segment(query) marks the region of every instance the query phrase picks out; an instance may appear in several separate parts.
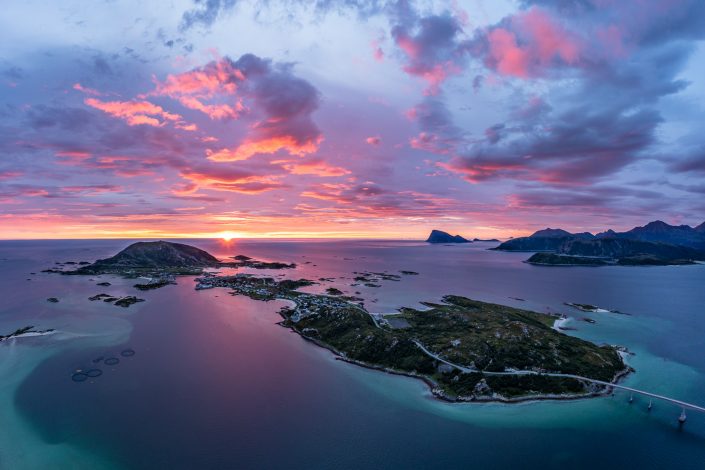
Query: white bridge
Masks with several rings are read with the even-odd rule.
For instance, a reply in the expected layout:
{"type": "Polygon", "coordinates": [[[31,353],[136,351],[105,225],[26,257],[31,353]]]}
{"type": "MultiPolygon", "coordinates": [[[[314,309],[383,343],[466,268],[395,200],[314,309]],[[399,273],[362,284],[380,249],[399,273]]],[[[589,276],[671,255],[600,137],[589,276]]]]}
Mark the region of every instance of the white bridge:
{"type": "MultiPolygon", "coordinates": [[[[679,418],[679,423],[684,423],[686,419],[685,409],[705,413],[705,408],[697,405],[661,395],[614,383],[589,378],[572,374],[550,373],[545,373],[528,370],[521,370],[501,372],[490,372],[462,366],[453,363],[442,358],[436,354],[430,351],[418,341],[414,340],[414,343],[425,353],[431,357],[443,363],[453,367],[463,372],[470,373],[481,373],[485,375],[503,376],[510,375],[540,375],[554,377],[568,378],[623,390],[642,395],[654,399],[662,400],[681,407],[682,412],[679,418]]],[[[651,409],[651,401],[648,408],[651,409]]],[[[633,398],[630,397],[630,403],[633,398]]]]}

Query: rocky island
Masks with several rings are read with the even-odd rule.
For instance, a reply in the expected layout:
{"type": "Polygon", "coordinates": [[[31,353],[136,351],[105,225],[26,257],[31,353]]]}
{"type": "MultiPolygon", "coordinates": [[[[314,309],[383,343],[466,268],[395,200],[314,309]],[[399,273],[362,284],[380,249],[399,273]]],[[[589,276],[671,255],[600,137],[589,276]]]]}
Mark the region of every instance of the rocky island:
{"type": "Polygon", "coordinates": [[[203,268],[217,266],[221,264],[219,260],[205,251],[189,245],[163,241],[155,241],[153,242],[139,242],[132,244],[114,256],[106,259],[98,260],[92,264],[83,266],[73,271],[66,271],[65,274],[86,274],[95,275],[99,274],[140,275],[157,273],[162,274],[166,273],[177,274],[199,274],[203,268]]]}
{"type": "Polygon", "coordinates": [[[461,243],[471,243],[471,241],[466,239],[459,235],[451,235],[446,232],[438,230],[432,230],[429,236],[426,241],[427,243],[438,244],[461,243]]]}

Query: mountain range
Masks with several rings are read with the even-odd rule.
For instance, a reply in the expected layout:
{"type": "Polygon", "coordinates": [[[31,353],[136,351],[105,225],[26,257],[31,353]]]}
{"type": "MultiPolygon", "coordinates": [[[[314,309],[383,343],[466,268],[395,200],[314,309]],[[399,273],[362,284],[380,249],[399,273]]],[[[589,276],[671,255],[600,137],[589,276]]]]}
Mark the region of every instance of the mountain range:
{"type": "Polygon", "coordinates": [[[705,223],[693,227],[686,225],[673,226],[661,221],[654,221],[642,226],[623,232],[609,230],[594,235],[588,232],[573,233],[560,229],[547,228],[536,232],[530,236],[517,238],[506,241],[494,249],[502,251],[517,251],[538,252],[528,262],[538,264],[565,265],[597,265],[612,264],[635,265],[653,265],[684,264],[705,260],[705,223]]]}

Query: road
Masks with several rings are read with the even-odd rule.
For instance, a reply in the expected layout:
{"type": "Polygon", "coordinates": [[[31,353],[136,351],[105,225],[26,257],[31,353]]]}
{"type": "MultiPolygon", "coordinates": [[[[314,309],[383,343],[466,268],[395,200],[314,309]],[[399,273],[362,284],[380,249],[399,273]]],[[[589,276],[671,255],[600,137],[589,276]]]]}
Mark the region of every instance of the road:
{"type": "Polygon", "coordinates": [[[442,358],[436,354],[430,351],[422,344],[418,341],[414,339],[414,343],[425,353],[438,361],[451,366],[465,373],[480,372],[485,375],[493,375],[497,376],[506,375],[542,375],[554,377],[568,378],[592,383],[624,390],[668,402],[674,404],[683,408],[705,413],[705,407],[700,406],[665,396],[613,383],[570,374],[552,373],[544,373],[528,370],[522,370],[503,372],[492,372],[484,371],[455,364],[442,358]]]}

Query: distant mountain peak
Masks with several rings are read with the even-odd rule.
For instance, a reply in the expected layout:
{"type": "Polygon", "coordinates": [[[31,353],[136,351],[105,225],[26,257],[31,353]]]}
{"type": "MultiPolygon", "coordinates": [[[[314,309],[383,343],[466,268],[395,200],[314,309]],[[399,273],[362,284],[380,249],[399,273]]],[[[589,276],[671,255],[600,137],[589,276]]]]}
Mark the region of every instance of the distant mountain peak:
{"type": "Polygon", "coordinates": [[[547,228],[542,230],[537,231],[530,236],[530,238],[555,238],[568,237],[572,234],[562,229],[557,229],[547,228]]]}
{"type": "Polygon", "coordinates": [[[431,233],[426,241],[429,243],[470,243],[470,241],[459,235],[451,235],[446,232],[434,229],[431,233]]]}
{"type": "Polygon", "coordinates": [[[650,222],[642,227],[636,227],[629,232],[642,231],[658,232],[673,231],[690,231],[694,229],[687,225],[680,225],[678,226],[669,224],[660,220],[650,222]]]}

